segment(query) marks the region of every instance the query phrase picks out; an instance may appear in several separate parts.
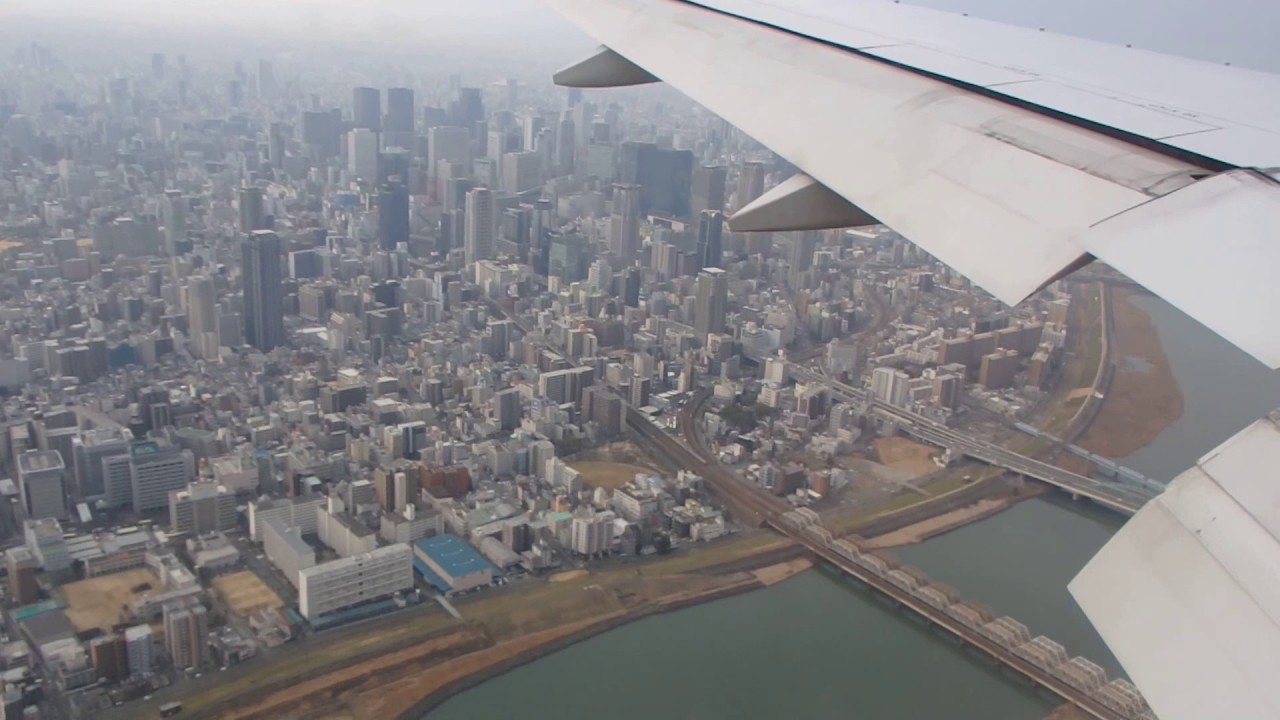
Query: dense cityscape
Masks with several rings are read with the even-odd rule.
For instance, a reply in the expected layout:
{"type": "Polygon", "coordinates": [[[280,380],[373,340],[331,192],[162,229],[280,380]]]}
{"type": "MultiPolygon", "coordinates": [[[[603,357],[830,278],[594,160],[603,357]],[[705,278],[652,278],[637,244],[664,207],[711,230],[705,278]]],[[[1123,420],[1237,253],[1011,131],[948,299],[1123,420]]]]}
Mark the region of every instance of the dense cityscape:
{"type": "MultiPolygon", "coordinates": [[[[517,604],[592,573],[641,577],[667,558],[742,571],[794,560],[758,528],[777,512],[789,527],[917,596],[1087,696],[1113,718],[1151,717],[1137,690],[1051,640],[931,584],[862,537],[976,502],[1042,491],[1035,477],[1130,513],[1153,492],[1150,481],[1074,446],[1107,373],[1107,274],[1054,282],[1018,308],[1006,307],[884,226],[818,231],[734,233],[727,219],[795,174],[796,169],[727,123],[668,90],[585,91],[552,87],[548,76],[390,70],[344,86],[282,56],[219,63],[125,47],[112,67],[84,63],[63,48],[31,42],[0,57],[0,386],[4,392],[0,524],[5,546],[3,717],[91,718],[110,712],[220,713],[244,697],[208,698],[205,678],[238,669],[269,677],[291,647],[318,648],[359,623],[422,623],[427,638],[487,597],[517,604]],[[895,512],[954,495],[901,521],[895,512]],[[1058,466],[1019,465],[1052,451],[1058,466]]],[[[625,610],[651,590],[638,582],[609,596],[625,610]]],[[[712,584],[663,593],[725,593],[712,584]]]]}

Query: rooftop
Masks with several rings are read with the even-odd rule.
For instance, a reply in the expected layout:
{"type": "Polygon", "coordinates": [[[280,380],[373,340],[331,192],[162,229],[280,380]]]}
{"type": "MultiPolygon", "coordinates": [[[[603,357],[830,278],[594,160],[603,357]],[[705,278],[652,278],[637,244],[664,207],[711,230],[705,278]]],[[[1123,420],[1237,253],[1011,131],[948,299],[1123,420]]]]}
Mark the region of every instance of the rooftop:
{"type": "Polygon", "coordinates": [[[55,451],[29,451],[18,456],[20,470],[23,474],[51,470],[60,470],[65,468],[61,455],[55,451]]]}
{"type": "Polygon", "coordinates": [[[458,577],[473,573],[486,571],[492,573],[496,571],[493,565],[474,548],[457,535],[444,534],[415,542],[415,551],[427,556],[451,577],[458,577]]]}

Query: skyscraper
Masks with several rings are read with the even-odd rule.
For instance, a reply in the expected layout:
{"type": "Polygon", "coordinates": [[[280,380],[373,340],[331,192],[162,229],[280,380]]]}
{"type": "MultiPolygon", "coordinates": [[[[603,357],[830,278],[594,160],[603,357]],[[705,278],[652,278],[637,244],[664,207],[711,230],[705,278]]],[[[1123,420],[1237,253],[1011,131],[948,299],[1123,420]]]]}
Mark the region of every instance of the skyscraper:
{"type": "Polygon", "coordinates": [[[192,351],[198,357],[209,359],[217,355],[219,344],[219,316],[215,302],[214,283],[208,275],[194,275],[188,280],[187,301],[188,321],[192,351]]]}
{"type": "Polygon", "coordinates": [[[699,270],[706,268],[722,267],[724,214],[716,210],[704,210],[699,218],[696,251],[696,261],[699,270]]]}
{"type": "Polygon", "coordinates": [[[478,125],[484,121],[485,117],[484,105],[480,88],[470,87],[459,87],[458,92],[458,98],[450,107],[453,124],[467,128],[474,133],[478,125]]]}
{"type": "Polygon", "coordinates": [[[575,127],[571,111],[565,111],[558,125],[556,137],[556,163],[558,176],[574,175],[575,167],[576,145],[575,127]]]}
{"type": "Polygon", "coordinates": [[[355,87],[353,91],[353,127],[369,129],[377,133],[381,128],[381,91],[375,88],[365,87],[355,87]]]}
{"type": "Polygon", "coordinates": [[[694,328],[700,339],[705,341],[707,334],[723,332],[727,306],[728,284],[728,274],[724,270],[717,268],[708,268],[701,271],[697,277],[694,316],[694,328]]]}
{"type": "Polygon", "coordinates": [[[282,285],[283,277],[279,237],[273,232],[262,229],[250,233],[242,242],[242,274],[245,336],[248,343],[263,352],[268,352],[284,342],[284,333],[282,313],[282,285]]]}
{"type": "Polygon", "coordinates": [[[617,177],[619,182],[641,185],[640,214],[659,213],[681,218],[690,217],[691,181],[694,159],[691,151],[663,149],[652,143],[624,142],[620,147],[617,177]]]}
{"type": "Polygon", "coordinates": [[[735,201],[735,209],[741,209],[762,195],[764,191],[764,185],[765,167],[763,163],[754,161],[743,162],[739,173],[735,201]]]}
{"type": "Polygon", "coordinates": [[[162,216],[165,232],[165,248],[167,253],[172,256],[180,254],[186,250],[187,232],[186,216],[187,200],[180,190],[171,189],[165,191],[165,197],[161,206],[162,216]]]}
{"type": "Polygon", "coordinates": [[[267,229],[264,194],[262,188],[251,186],[244,186],[239,189],[239,232],[244,233],[249,233],[254,231],[267,229]]]}
{"type": "Polygon", "coordinates": [[[371,183],[376,183],[378,178],[378,160],[379,154],[378,135],[376,131],[365,128],[355,128],[347,133],[347,170],[355,178],[371,183]]]}
{"type": "Polygon", "coordinates": [[[634,262],[638,255],[640,241],[639,237],[641,188],[635,185],[614,184],[613,205],[609,234],[610,249],[627,264],[634,262]]]}
{"type": "Polygon", "coordinates": [[[411,146],[413,137],[415,116],[414,107],[414,91],[409,88],[397,87],[387,89],[387,110],[384,127],[385,139],[383,144],[387,147],[399,147],[407,149],[411,146]]]}
{"type": "Polygon", "coordinates": [[[698,230],[705,210],[723,210],[725,205],[726,179],[726,168],[722,166],[704,166],[694,169],[692,176],[690,200],[690,216],[695,224],[695,234],[698,230]]]}
{"type": "Polygon", "coordinates": [[[57,451],[31,450],[18,456],[17,463],[20,496],[26,517],[30,519],[53,518],[66,518],[65,488],[66,476],[65,462],[57,451]]]}
{"type": "Polygon", "coordinates": [[[817,231],[798,231],[791,233],[792,245],[789,259],[790,269],[790,281],[793,286],[799,286],[800,275],[812,267],[814,253],[818,243],[819,236],[817,231]]]}
{"type": "Polygon", "coordinates": [[[467,128],[455,126],[432,127],[428,132],[428,169],[430,185],[429,193],[433,200],[442,199],[444,192],[444,179],[440,174],[440,163],[444,161],[466,165],[470,163],[470,138],[467,128]]]}
{"type": "Polygon", "coordinates": [[[466,193],[464,248],[466,265],[470,265],[479,260],[494,257],[497,225],[497,216],[495,199],[492,192],[486,187],[478,187],[466,193]]]}
{"type": "Polygon", "coordinates": [[[410,233],[410,216],[409,195],[403,183],[390,182],[382,185],[378,197],[378,217],[379,221],[378,232],[379,247],[385,250],[394,250],[399,243],[408,243],[410,233]]]}

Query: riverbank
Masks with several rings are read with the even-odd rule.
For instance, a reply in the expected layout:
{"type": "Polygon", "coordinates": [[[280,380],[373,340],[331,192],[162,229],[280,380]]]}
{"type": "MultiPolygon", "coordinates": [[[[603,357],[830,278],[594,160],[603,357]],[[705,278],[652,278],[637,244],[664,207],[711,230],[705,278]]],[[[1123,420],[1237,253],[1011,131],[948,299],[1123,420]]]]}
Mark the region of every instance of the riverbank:
{"type": "Polygon", "coordinates": [[[868,541],[869,547],[876,549],[889,549],[919,543],[967,525],[990,517],[1026,499],[1037,496],[1041,492],[1028,492],[1024,494],[983,498],[971,504],[963,506],[876,536],[868,541]]]}
{"type": "Polygon", "coordinates": [[[1115,370],[1098,414],[1078,438],[1077,445],[1108,458],[1124,457],[1151,443],[1161,432],[1180,418],[1184,411],[1184,399],[1152,318],[1132,301],[1138,291],[1120,288],[1112,288],[1115,347],[1113,351],[1115,370]]]}

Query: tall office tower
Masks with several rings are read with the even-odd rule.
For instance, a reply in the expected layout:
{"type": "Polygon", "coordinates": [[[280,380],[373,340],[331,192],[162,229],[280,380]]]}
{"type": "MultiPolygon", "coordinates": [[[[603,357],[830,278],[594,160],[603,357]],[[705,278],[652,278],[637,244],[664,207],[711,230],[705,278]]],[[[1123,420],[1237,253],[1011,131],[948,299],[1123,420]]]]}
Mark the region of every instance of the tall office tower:
{"type": "Polygon", "coordinates": [[[548,258],[547,276],[560,278],[565,284],[582,280],[586,275],[588,256],[585,240],[577,233],[553,230],[548,232],[548,258]]]}
{"type": "Polygon", "coordinates": [[[284,166],[284,161],[287,137],[291,132],[291,128],[287,124],[278,122],[271,122],[268,129],[268,160],[271,167],[275,170],[282,170],[284,166]]]}
{"type": "Polygon", "coordinates": [[[160,53],[153,53],[151,57],[151,68],[154,79],[163,79],[165,75],[166,65],[166,58],[164,54],[160,53]]]}
{"type": "Polygon", "coordinates": [[[541,155],[537,152],[526,151],[505,154],[502,159],[502,181],[501,189],[506,192],[517,193],[537,188],[541,183],[541,155]]]}
{"type": "Polygon", "coordinates": [[[285,341],[282,312],[283,294],[282,287],[283,275],[279,237],[272,231],[260,230],[250,233],[242,242],[242,275],[245,337],[248,343],[263,352],[268,352],[285,341]]]}
{"type": "Polygon", "coordinates": [[[694,313],[694,328],[699,338],[704,341],[709,333],[718,333],[723,332],[727,307],[728,283],[728,273],[718,268],[708,268],[701,271],[697,277],[694,313]]]}
{"type": "Polygon", "coordinates": [[[130,627],[125,630],[125,639],[127,660],[130,675],[136,677],[150,674],[154,669],[154,642],[153,633],[149,625],[143,624],[130,627]]]}
{"type": "Polygon", "coordinates": [[[613,188],[613,207],[610,222],[610,248],[625,264],[630,264],[636,260],[639,252],[640,200],[641,188],[635,185],[615,184],[613,188]]]}
{"type": "Polygon", "coordinates": [[[704,210],[699,218],[696,248],[696,263],[699,270],[714,267],[722,267],[724,214],[716,210],[704,210]]]}
{"type": "Polygon", "coordinates": [[[465,263],[469,266],[477,261],[494,257],[497,225],[497,215],[495,198],[489,188],[481,187],[469,191],[466,196],[464,244],[465,263]]]}
{"type": "Polygon", "coordinates": [[[440,126],[428,129],[428,157],[429,195],[434,200],[440,200],[444,193],[444,178],[440,177],[440,165],[441,161],[465,165],[470,164],[470,138],[467,128],[456,126],[440,126]]]}
{"type": "Polygon", "coordinates": [[[519,426],[521,413],[521,395],[519,390],[515,388],[510,388],[497,393],[490,399],[492,415],[503,431],[511,431],[519,426]]]}
{"type": "Polygon", "coordinates": [[[199,274],[190,277],[187,284],[187,300],[188,322],[193,353],[198,357],[210,359],[217,357],[219,345],[219,315],[216,303],[213,279],[207,275],[199,274]]]}
{"type": "Polygon", "coordinates": [[[251,186],[244,186],[239,189],[239,232],[244,233],[249,233],[259,230],[267,229],[264,194],[262,188],[251,186]]]}
{"type": "Polygon", "coordinates": [[[19,546],[9,549],[6,553],[6,563],[8,575],[8,588],[10,597],[19,607],[34,603],[38,599],[39,591],[36,575],[39,563],[29,549],[23,546],[19,546]]]}
{"type": "Polygon", "coordinates": [[[347,169],[353,178],[372,183],[376,182],[378,178],[379,141],[377,132],[366,128],[355,128],[347,133],[347,169]]]}
{"type": "Polygon", "coordinates": [[[64,461],[60,454],[55,451],[30,450],[17,457],[18,483],[25,516],[29,519],[56,518],[61,519],[66,517],[66,502],[64,485],[66,481],[66,470],[64,461]]]}
{"type": "Polygon", "coordinates": [[[725,166],[700,166],[693,171],[691,183],[690,210],[690,217],[695,222],[695,234],[701,221],[703,210],[714,210],[723,211],[725,204],[726,180],[727,174],[725,166]]]}
{"type": "Polygon", "coordinates": [[[384,126],[384,146],[409,149],[412,143],[415,126],[415,115],[414,108],[415,100],[413,90],[409,88],[397,87],[387,89],[387,111],[384,126]]]}
{"type": "Polygon", "coordinates": [[[812,267],[814,253],[818,243],[819,235],[817,231],[799,231],[791,233],[792,243],[789,260],[792,285],[796,285],[800,275],[812,267]]]}
{"type": "Polygon", "coordinates": [[[207,638],[208,630],[207,610],[197,602],[182,603],[174,602],[163,606],[163,618],[167,647],[172,664],[178,669],[201,668],[206,664],[209,654],[207,638]]]}
{"type": "Polygon", "coordinates": [[[165,191],[165,196],[161,207],[162,221],[164,225],[166,253],[174,257],[185,252],[187,243],[187,229],[186,218],[187,200],[180,190],[172,189],[165,191]]]}
{"type": "Polygon", "coordinates": [[[401,243],[408,243],[410,234],[410,212],[409,195],[404,183],[388,182],[381,186],[378,197],[378,233],[379,247],[389,251],[393,250],[401,243]]]}
{"type": "Polygon", "coordinates": [[[105,474],[103,459],[114,456],[127,456],[130,442],[132,436],[128,429],[121,427],[100,427],[84,431],[81,437],[73,446],[75,473],[79,496],[85,499],[96,499],[105,496],[105,474]]]}
{"type": "Polygon", "coordinates": [[[484,122],[486,116],[483,102],[481,89],[473,87],[459,87],[458,92],[458,99],[452,104],[451,111],[453,124],[468,128],[470,132],[474,133],[479,125],[484,122]]]}
{"type": "Polygon", "coordinates": [[[258,89],[259,97],[263,99],[271,99],[275,97],[277,88],[272,64],[269,60],[263,59],[258,60],[258,89]]]}
{"type": "Polygon", "coordinates": [[[191,451],[150,441],[134,442],[130,449],[130,486],[131,506],[134,512],[140,513],[167,508],[169,504],[169,493],[184,489],[194,479],[195,473],[194,457],[191,451]]]}
{"type": "Polygon", "coordinates": [[[165,388],[157,386],[150,386],[140,392],[138,398],[138,411],[139,425],[144,434],[153,430],[161,429],[170,425],[172,420],[172,412],[169,393],[165,388]]]}
{"type": "Polygon", "coordinates": [[[663,149],[652,143],[624,142],[620,148],[617,176],[620,182],[641,185],[640,211],[642,215],[654,213],[683,218],[690,217],[691,188],[694,159],[691,151],[663,149]]]}
{"type": "Polygon", "coordinates": [[[334,110],[309,110],[302,113],[301,122],[302,143],[306,146],[313,159],[320,160],[336,157],[340,151],[341,133],[341,112],[334,110]]]}
{"type": "Polygon", "coordinates": [[[621,295],[623,302],[627,307],[638,308],[640,301],[640,291],[643,279],[643,275],[640,268],[634,266],[624,269],[622,275],[622,291],[621,295]]]}
{"type": "Polygon", "coordinates": [[[381,128],[381,91],[375,88],[365,87],[355,87],[353,91],[353,127],[367,129],[377,133],[381,128]]]}
{"type": "Polygon", "coordinates": [[[558,124],[556,139],[556,159],[557,175],[562,176],[572,175],[575,171],[576,143],[575,124],[570,111],[565,111],[558,124]]]}
{"type": "Polygon", "coordinates": [[[530,223],[529,254],[529,261],[536,274],[546,276],[549,256],[549,236],[554,220],[554,211],[550,199],[540,199],[534,202],[534,212],[530,223]]]}
{"type": "Polygon", "coordinates": [[[755,161],[747,161],[742,164],[738,178],[735,201],[735,209],[741,209],[762,195],[764,191],[765,167],[763,163],[755,161]]]}

